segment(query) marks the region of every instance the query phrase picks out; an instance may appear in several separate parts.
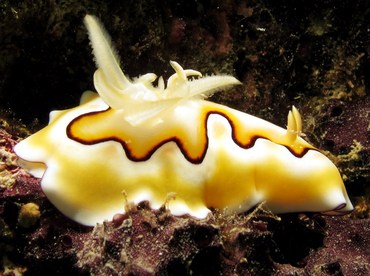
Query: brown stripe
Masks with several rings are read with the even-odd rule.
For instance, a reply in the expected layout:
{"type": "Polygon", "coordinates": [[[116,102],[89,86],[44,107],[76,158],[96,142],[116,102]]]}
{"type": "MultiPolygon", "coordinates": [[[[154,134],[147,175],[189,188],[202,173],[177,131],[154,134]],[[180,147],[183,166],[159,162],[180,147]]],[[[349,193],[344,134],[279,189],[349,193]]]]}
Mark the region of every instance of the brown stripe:
{"type": "Polygon", "coordinates": [[[238,137],[236,123],[224,112],[217,110],[218,111],[213,110],[206,112],[204,117],[203,124],[205,130],[204,144],[200,146],[203,147],[199,155],[194,157],[194,154],[191,154],[189,149],[187,150],[180,137],[175,136],[171,136],[165,139],[163,139],[148,149],[144,155],[140,156],[135,155],[135,151],[129,147],[127,143],[121,138],[115,135],[93,139],[89,139],[75,135],[73,129],[78,122],[87,117],[93,116],[110,111],[110,108],[106,109],[107,110],[86,113],[75,118],[67,125],[66,134],[70,139],[85,145],[91,145],[103,142],[111,141],[115,141],[121,144],[129,160],[137,162],[148,160],[154,153],[158,149],[163,145],[169,142],[174,142],[188,161],[194,164],[200,164],[204,159],[208,148],[209,140],[207,126],[208,119],[210,115],[215,114],[222,116],[228,120],[232,130],[232,139],[240,148],[247,149],[253,147],[257,139],[265,139],[285,147],[295,156],[301,158],[311,149],[316,150],[315,148],[304,147],[300,151],[294,150],[294,149],[265,136],[253,135],[249,137],[238,137]]]}

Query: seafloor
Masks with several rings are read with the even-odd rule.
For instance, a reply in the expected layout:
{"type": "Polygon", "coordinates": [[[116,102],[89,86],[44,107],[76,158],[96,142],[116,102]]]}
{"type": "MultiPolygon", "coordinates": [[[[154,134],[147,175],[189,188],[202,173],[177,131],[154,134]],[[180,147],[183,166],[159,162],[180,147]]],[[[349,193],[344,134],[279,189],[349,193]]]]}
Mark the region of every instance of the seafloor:
{"type": "Polygon", "coordinates": [[[2,0],[0,4],[1,19],[0,24],[0,275],[256,275],[370,275],[370,78],[370,2],[357,0],[331,1],[253,1],[211,0],[149,1],[18,1],[2,0]],[[12,147],[21,139],[46,125],[49,111],[76,106],[82,91],[93,89],[92,77],[95,67],[82,18],[87,12],[100,18],[111,35],[121,59],[121,65],[130,77],[150,72],[163,73],[165,78],[173,73],[168,60],[175,60],[184,66],[208,74],[233,74],[244,84],[228,92],[215,94],[213,100],[265,119],[284,127],[287,113],[294,103],[303,114],[303,129],[307,140],[324,151],[340,169],[355,210],[352,214],[341,217],[324,217],[305,214],[273,215],[261,205],[245,214],[228,216],[216,211],[205,220],[171,216],[165,210],[151,211],[145,202],[131,208],[129,213],[94,228],[83,227],[67,219],[52,206],[42,193],[38,180],[31,177],[18,167],[12,147]]]}

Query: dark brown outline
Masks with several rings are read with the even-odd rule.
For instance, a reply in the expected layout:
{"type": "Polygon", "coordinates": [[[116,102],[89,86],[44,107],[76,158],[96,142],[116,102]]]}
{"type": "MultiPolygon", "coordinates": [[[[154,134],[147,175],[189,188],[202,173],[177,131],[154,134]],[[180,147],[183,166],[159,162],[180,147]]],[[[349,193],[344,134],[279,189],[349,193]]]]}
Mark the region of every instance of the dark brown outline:
{"type": "Polygon", "coordinates": [[[205,118],[204,125],[206,129],[206,137],[205,141],[204,149],[199,157],[195,158],[191,158],[187,151],[185,149],[182,142],[178,137],[174,136],[164,140],[159,143],[153,147],[146,153],[144,157],[138,157],[132,154],[132,150],[128,147],[126,143],[119,138],[115,136],[107,137],[100,139],[89,140],[84,140],[78,137],[74,136],[71,130],[72,125],[76,122],[84,117],[109,111],[112,108],[108,108],[108,109],[100,111],[96,111],[87,113],[80,115],[72,120],[68,125],[66,129],[66,133],[68,138],[75,141],[85,145],[91,145],[103,142],[111,141],[115,141],[121,144],[125,152],[128,159],[132,161],[139,162],[145,161],[149,159],[153,155],[155,151],[163,145],[169,142],[175,142],[185,158],[190,162],[194,164],[200,164],[204,159],[208,148],[209,140],[207,126],[207,122],[210,115],[215,114],[222,116],[227,119],[231,127],[232,131],[232,138],[235,143],[241,148],[246,149],[253,147],[257,139],[265,139],[270,141],[274,143],[286,147],[295,157],[301,158],[310,150],[316,150],[315,148],[311,148],[305,147],[300,154],[298,153],[288,146],[283,144],[274,142],[266,137],[256,135],[251,137],[250,141],[246,143],[243,143],[236,138],[235,125],[233,121],[224,113],[219,111],[207,111],[205,118]]]}

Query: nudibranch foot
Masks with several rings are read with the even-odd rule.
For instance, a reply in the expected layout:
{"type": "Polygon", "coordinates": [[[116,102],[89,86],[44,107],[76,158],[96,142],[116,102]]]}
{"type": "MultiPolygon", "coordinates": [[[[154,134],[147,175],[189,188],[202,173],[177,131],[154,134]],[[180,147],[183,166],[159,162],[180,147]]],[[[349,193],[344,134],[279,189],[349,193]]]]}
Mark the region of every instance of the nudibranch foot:
{"type": "Polygon", "coordinates": [[[94,85],[98,93],[86,92],[82,95],[79,106],[65,110],[51,112],[48,126],[16,145],[14,149],[20,160],[20,165],[36,177],[42,177],[41,186],[48,199],[65,215],[82,224],[92,226],[128,211],[129,204],[138,204],[143,201],[148,201],[151,208],[160,209],[164,205],[174,215],[190,215],[200,219],[205,218],[212,208],[240,213],[244,212],[261,202],[266,202],[266,206],[274,213],[297,212],[315,212],[329,214],[342,214],[353,209],[338,169],[327,157],[301,137],[302,125],[301,116],[295,107],[289,112],[287,128],[282,128],[254,116],[206,100],[207,96],[240,83],[235,77],[222,75],[204,76],[196,70],[185,69],[174,61],[169,62],[175,72],[166,82],[159,76],[157,87],[153,83],[158,78],[156,74],[150,73],[131,79],[124,74],[119,65],[118,57],[111,45],[109,37],[95,17],[88,14],[85,19],[97,66],[94,76],[94,85]]]}

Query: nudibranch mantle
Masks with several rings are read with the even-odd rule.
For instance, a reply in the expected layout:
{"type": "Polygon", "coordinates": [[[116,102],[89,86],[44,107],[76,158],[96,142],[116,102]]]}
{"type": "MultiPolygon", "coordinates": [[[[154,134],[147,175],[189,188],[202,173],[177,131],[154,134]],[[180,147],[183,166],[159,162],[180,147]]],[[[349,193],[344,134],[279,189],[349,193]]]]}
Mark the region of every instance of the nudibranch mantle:
{"type": "Polygon", "coordinates": [[[159,77],[157,87],[152,84],[158,77],[153,74],[146,74],[134,80],[129,80],[120,69],[118,60],[107,35],[95,17],[87,15],[85,20],[98,68],[94,75],[94,84],[97,92],[84,92],[79,106],[67,110],[51,112],[48,126],[16,145],[14,149],[19,158],[19,163],[31,174],[42,179],[42,188],[49,200],[65,215],[82,224],[91,226],[111,219],[115,214],[124,212],[125,201],[136,203],[147,200],[154,209],[160,208],[166,201],[168,210],[175,215],[189,214],[198,218],[205,218],[212,207],[234,212],[242,212],[265,200],[268,208],[277,213],[292,212],[318,212],[330,214],[343,214],[353,209],[345,189],[339,171],[327,157],[300,137],[302,124],[299,112],[294,108],[288,113],[288,123],[285,129],[248,114],[205,100],[210,94],[241,83],[232,76],[212,76],[204,77],[196,70],[184,70],[177,62],[170,62],[176,73],[170,77],[165,85],[163,79],[159,77]],[[175,195],[174,199],[169,200],[169,195],[175,195]]]}

